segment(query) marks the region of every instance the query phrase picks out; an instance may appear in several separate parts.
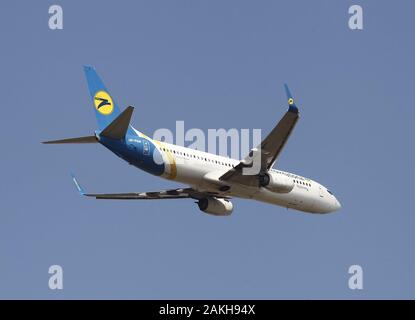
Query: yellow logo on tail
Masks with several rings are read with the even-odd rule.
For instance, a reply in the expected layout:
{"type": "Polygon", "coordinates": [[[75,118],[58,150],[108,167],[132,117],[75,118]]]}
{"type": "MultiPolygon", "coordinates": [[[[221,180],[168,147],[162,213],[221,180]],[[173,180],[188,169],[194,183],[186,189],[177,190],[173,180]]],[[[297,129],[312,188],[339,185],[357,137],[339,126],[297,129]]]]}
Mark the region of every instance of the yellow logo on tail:
{"type": "Polygon", "coordinates": [[[95,107],[100,113],[104,115],[108,115],[112,113],[114,108],[113,105],[113,101],[111,97],[107,92],[103,91],[100,91],[95,94],[94,99],[94,103],[95,107]]]}

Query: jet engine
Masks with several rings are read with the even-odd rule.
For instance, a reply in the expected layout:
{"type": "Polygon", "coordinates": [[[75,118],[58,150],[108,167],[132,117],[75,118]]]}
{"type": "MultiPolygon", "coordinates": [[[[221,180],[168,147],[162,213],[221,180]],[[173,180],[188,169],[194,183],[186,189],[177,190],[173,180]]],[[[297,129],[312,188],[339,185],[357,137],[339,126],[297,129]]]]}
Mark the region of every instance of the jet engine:
{"type": "Polygon", "coordinates": [[[259,185],[271,191],[278,193],[289,193],[294,187],[294,181],[286,175],[277,173],[275,172],[268,172],[259,175],[259,185]]]}
{"type": "Polygon", "coordinates": [[[197,202],[200,210],[206,213],[217,216],[230,216],[233,210],[233,204],[229,200],[218,198],[212,197],[209,197],[201,199],[197,202]]]}

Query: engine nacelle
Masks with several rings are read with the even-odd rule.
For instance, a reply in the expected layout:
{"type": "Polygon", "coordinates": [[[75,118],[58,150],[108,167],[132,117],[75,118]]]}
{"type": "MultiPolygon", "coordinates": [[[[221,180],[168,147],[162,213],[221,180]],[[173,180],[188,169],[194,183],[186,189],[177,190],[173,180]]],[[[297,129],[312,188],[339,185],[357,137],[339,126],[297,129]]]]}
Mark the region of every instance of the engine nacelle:
{"type": "Polygon", "coordinates": [[[261,186],[268,189],[269,190],[278,193],[289,193],[294,187],[294,180],[285,175],[274,172],[267,172],[269,173],[261,174],[259,177],[259,181],[261,186]]]}
{"type": "Polygon", "coordinates": [[[218,198],[212,197],[208,197],[202,199],[197,202],[200,210],[206,213],[211,214],[217,216],[230,216],[233,210],[233,204],[229,200],[218,198]]]}

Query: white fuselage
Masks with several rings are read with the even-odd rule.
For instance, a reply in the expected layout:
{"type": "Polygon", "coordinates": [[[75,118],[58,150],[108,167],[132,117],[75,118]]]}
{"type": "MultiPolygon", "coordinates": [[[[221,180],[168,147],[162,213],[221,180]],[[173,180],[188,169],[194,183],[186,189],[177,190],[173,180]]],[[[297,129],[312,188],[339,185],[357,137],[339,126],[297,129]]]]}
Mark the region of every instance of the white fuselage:
{"type": "MultiPolygon", "coordinates": [[[[240,163],[240,161],[192,149],[163,142],[153,140],[162,156],[166,166],[166,170],[162,177],[189,185],[196,189],[201,191],[218,192],[221,182],[218,178],[240,163]]],[[[336,198],[329,190],[319,183],[304,177],[279,170],[271,169],[272,174],[283,175],[287,178],[292,179],[294,186],[290,192],[286,193],[280,193],[274,192],[264,187],[257,186],[251,187],[236,183],[225,183],[232,186],[228,191],[221,191],[220,194],[225,196],[249,199],[255,200],[311,213],[327,213],[340,209],[340,204],[336,198]]]]}

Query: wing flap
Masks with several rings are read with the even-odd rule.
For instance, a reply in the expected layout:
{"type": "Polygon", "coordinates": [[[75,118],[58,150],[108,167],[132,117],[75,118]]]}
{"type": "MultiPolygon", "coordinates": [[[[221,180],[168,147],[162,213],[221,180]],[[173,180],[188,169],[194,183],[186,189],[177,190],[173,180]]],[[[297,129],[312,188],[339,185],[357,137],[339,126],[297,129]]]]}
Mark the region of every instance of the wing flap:
{"type": "Polygon", "coordinates": [[[85,196],[94,197],[97,199],[125,200],[149,200],[172,199],[176,199],[191,198],[189,194],[182,189],[177,189],[175,190],[160,191],[152,192],[130,193],[125,193],[103,194],[84,194],[85,196]]]}
{"type": "Polygon", "coordinates": [[[210,192],[205,192],[196,190],[192,188],[184,188],[172,189],[161,191],[146,192],[126,193],[86,193],[81,186],[73,174],[72,173],[72,178],[75,185],[79,193],[84,196],[91,197],[98,199],[123,200],[150,200],[173,199],[181,199],[190,198],[198,200],[211,196],[228,199],[229,197],[214,193],[210,192]]]}

